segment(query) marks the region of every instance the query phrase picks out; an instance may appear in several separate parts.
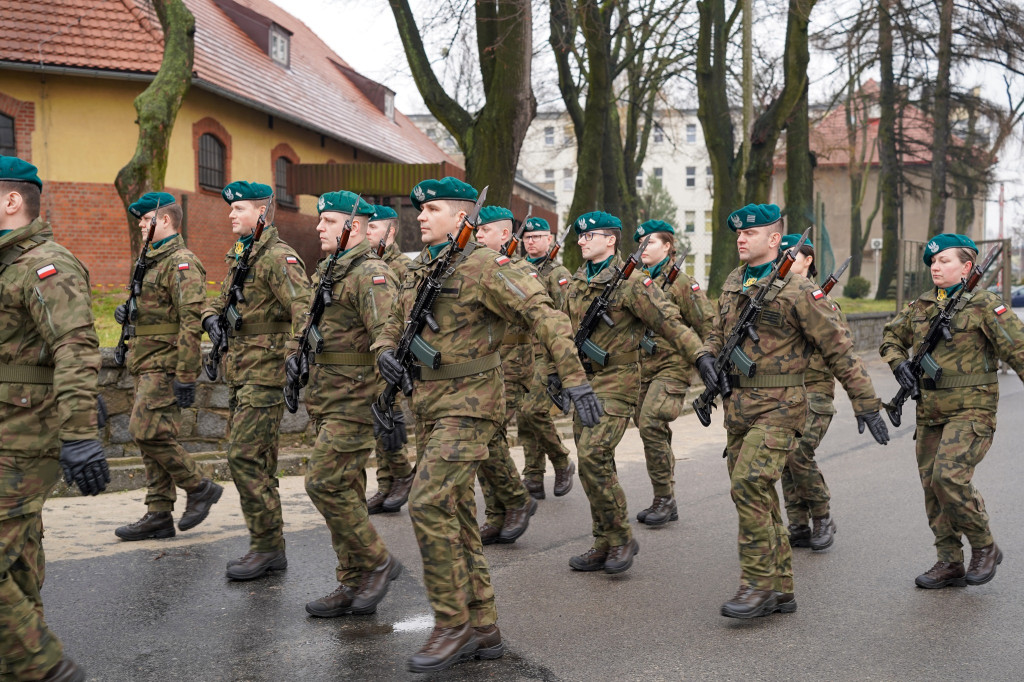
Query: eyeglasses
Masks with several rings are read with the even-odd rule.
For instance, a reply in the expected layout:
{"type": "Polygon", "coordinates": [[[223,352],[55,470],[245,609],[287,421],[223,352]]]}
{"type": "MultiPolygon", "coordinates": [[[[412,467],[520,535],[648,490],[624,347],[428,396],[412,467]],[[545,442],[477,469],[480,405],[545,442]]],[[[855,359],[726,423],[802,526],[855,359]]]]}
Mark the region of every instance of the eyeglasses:
{"type": "Polygon", "coordinates": [[[523,241],[536,241],[546,237],[550,237],[550,233],[546,234],[529,234],[523,236],[523,241]]]}
{"type": "Polygon", "coordinates": [[[598,235],[608,237],[612,237],[613,235],[608,233],[593,231],[589,231],[591,232],[586,232],[580,235],[579,240],[588,242],[592,241],[594,237],[598,235]]]}

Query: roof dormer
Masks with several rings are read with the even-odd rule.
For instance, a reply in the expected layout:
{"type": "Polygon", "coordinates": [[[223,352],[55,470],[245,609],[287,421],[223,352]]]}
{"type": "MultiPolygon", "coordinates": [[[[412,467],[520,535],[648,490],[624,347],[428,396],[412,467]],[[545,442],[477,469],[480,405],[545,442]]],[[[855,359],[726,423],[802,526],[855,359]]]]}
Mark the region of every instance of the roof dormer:
{"type": "Polygon", "coordinates": [[[276,23],[267,17],[232,0],[214,0],[215,4],[266,54],[276,63],[285,68],[290,67],[290,40],[292,32],[276,23]]]}
{"type": "Polygon", "coordinates": [[[372,102],[374,106],[387,116],[390,121],[395,121],[394,91],[386,86],[360,74],[350,67],[333,60],[331,62],[372,102]]]}

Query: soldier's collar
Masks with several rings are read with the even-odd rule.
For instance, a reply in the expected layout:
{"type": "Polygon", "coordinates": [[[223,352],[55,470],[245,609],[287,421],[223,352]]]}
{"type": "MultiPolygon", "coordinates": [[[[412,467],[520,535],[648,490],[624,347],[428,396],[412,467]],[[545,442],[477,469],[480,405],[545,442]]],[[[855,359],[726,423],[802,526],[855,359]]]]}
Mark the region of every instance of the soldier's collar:
{"type": "Polygon", "coordinates": [[[747,265],[742,276],[742,287],[744,291],[755,284],[759,280],[769,274],[774,264],[774,261],[769,261],[761,265],[755,266],[747,265]]]}
{"type": "Polygon", "coordinates": [[[163,248],[168,245],[176,238],[180,236],[179,234],[175,233],[170,236],[155,242],[151,243],[146,255],[151,257],[157,255],[161,255],[157,252],[163,252],[169,250],[163,248]]]}
{"type": "Polygon", "coordinates": [[[39,218],[37,218],[30,223],[24,226],[13,229],[0,236],[0,249],[16,244],[35,235],[42,233],[49,238],[52,234],[49,223],[39,218]]]}
{"type": "Polygon", "coordinates": [[[661,273],[662,269],[669,261],[669,257],[667,256],[663,260],[653,266],[649,268],[645,268],[648,274],[651,278],[656,280],[661,273]]]}
{"type": "Polygon", "coordinates": [[[445,241],[435,245],[428,246],[426,250],[429,255],[431,261],[432,261],[439,257],[442,251],[449,245],[449,241],[445,241]]]}
{"type": "Polygon", "coordinates": [[[944,288],[935,287],[934,291],[933,291],[936,301],[942,302],[955,295],[958,290],[962,287],[963,283],[960,282],[952,286],[944,288]]]}
{"type": "Polygon", "coordinates": [[[586,264],[586,274],[588,282],[592,281],[596,277],[608,267],[612,263],[615,258],[615,254],[613,254],[603,261],[598,263],[594,263],[589,260],[586,264]]]}
{"type": "Polygon", "coordinates": [[[526,261],[534,265],[542,261],[546,258],[546,254],[535,258],[532,258],[528,256],[526,257],[526,261]]]}

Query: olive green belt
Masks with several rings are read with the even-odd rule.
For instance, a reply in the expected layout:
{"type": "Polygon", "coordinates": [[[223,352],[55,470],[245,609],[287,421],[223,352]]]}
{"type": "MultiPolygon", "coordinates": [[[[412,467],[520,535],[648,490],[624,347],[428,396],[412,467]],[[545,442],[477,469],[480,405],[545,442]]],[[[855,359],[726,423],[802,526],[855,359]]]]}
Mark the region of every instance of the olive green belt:
{"type": "Polygon", "coordinates": [[[178,334],[181,326],[177,323],[164,323],[166,324],[144,325],[129,325],[129,335],[133,337],[178,334]]]}
{"type": "Polygon", "coordinates": [[[604,366],[605,369],[609,368],[639,362],[640,357],[638,349],[624,353],[610,355],[608,361],[604,366]]]}
{"type": "Polygon", "coordinates": [[[743,388],[781,388],[802,386],[804,382],[804,373],[796,374],[775,374],[765,375],[757,374],[753,377],[747,377],[743,375],[729,375],[729,380],[731,385],[743,388]]]}
{"type": "Polygon", "coordinates": [[[927,390],[937,390],[978,386],[992,384],[999,382],[997,372],[989,372],[991,373],[955,375],[950,375],[943,373],[938,381],[925,377],[921,378],[920,387],[927,390]]]}
{"type": "Polygon", "coordinates": [[[293,330],[290,322],[267,322],[265,323],[258,323],[244,324],[238,329],[231,332],[231,336],[250,336],[266,334],[289,333],[293,330]]]}
{"type": "Polygon", "coordinates": [[[373,353],[356,353],[334,352],[322,352],[315,355],[315,364],[320,365],[366,366],[375,366],[376,360],[373,353]]]}
{"type": "Polygon", "coordinates": [[[412,367],[415,378],[427,381],[445,380],[459,378],[495,369],[501,366],[500,354],[496,352],[489,355],[467,362],[443,365],[437,371],[419,364],[412,367]]]}
{"type": "Polygon", "coordinates": [[[54,368],[41,366],[16,365],[0,364],[0,383],[53,384],[54,368]]]}
{"type": "Polygon", "coordinates": [[[520,333],[518,334],[506,334],[501,341],[502,345],[521,345],[530,344],[534,341],[527,333],[520,333]]]}

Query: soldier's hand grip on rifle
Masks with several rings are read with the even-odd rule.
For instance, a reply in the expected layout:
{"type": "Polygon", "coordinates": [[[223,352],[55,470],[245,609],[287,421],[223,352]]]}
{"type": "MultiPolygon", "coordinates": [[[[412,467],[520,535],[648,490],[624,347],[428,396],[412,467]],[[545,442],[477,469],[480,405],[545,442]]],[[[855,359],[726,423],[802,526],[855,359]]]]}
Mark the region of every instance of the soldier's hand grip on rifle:
{"type": "Polygon", "coordinates": [[[378,367],[382,376],[387,383],[400,387],[405,395],[411,395],[413,388],[411,377],[402,364],[396,357],[393,349],[388,349],[383,352],[378,359],[378,367]]]}
{"type": "Polygon", "coordinates": [[[715,367],[715,357],[708,352],[698,358],[696,362],[698,371],[707,388],[727,398],[731,392],[731,386],[727,376],[718,372],[715,367]]]}
{"type": "Polygon", "coordinates": [[[220,327],[218,316],[214,315],[210,315],[203,320],[202,325],[204,329],[208,334],[212,344],[216,347],[221,345],[224,338],[224,330],[220,327]]]}
{"type": "Polygon", "coordinates": [[[377,413],[373,411],[374,423],[374,433],[375,437],[381,439],[381,443],[385,452],[398,452],[408,441],[404,417],[404,413],[399,409],[393,412],[393,425],[390,432],[387,427],[378,417],[377,413]]]}
{"type": "Polygon", "coordinates": [[[902,388],[911,394],[910,397],[916,399],[919,391],[917,379],[913,371],[911,360],[903,360],[893,371],[895,377],[902,388]]]}

